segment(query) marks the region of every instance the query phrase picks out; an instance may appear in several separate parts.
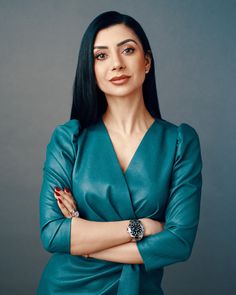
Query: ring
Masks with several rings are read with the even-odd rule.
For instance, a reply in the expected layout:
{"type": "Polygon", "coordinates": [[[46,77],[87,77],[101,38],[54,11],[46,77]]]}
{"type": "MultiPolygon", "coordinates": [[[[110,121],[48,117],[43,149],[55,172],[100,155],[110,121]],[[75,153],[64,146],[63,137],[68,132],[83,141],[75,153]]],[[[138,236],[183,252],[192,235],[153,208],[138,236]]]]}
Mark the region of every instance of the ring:
{"type": "Polygon", "coordinates": [[[78,210],[74,209],[70,212],[73,218],[74,217],[79,217],[79,214],[78,210]]]}

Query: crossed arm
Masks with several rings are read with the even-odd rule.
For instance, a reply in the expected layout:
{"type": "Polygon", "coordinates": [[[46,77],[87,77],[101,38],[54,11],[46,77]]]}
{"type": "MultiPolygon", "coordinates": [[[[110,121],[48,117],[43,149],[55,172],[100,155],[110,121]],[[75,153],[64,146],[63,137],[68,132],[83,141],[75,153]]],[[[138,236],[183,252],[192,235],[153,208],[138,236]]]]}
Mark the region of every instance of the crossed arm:
{"type": "Polygon", "coordinates": [[[143,263],[147,272],[178,262],[186,260],[190,257],[198,226],[200,211],[200,205],[202,181],[201,169],[202,163],[199,138],[195,130],[190,126],[184,123],[178,127],[177,142],[174,165],[172,170],[171,181],[168,191],[168,204],[165,211],[165,227],[157,221],[147,218],[143,218],[144,226],[147,231],[145,238],[135,243],[131,242],[126,229],[129,220],[124,220],[112,222],[100,222],[90,221],[80,218],[71,218],[70,211],[76,207],[72,197],[70,201],[62,191],[58,193],[62,200],[55,201],[53,194],[54,186],[71,187],[71,177],[75,160],[76,150],[75,144],[78,125],[77,120],[70,120],[69,122],[56,128],[48,145],[44,169],[43,181],[40,194],[40,236],[45,249],[52,253],[69,253],[73,255],[80,255],[117,262],[128,263],[143,263]],[[70,209],[68,202],[72,205],[70,209]]]}
{"type": "MultiPolygon", "coordinates": [[[[89,221],[82,218],[72,217],[70,213],[73,209],[77,209],[77,205],[74,198],[68,189],[62,190],[58,190],[53,194],[57,200],[57,203],[64,217],[68,218],[72,218],[71,223],[71,229],[70,252],[73,255],[80,255],[99,259],[108,260],[114,262],[133,264],[140,264],[144,263],[138,250],[136,242],[131,242],[131,238],[129,234],[126,230],[129,220],[116,221],[112,222],[101,222],[89,221]]],[[[142,218],[141,220],[145,228],[144,237],[159,232],[163,229],[163,223],[147,218],[142,218]]]]}

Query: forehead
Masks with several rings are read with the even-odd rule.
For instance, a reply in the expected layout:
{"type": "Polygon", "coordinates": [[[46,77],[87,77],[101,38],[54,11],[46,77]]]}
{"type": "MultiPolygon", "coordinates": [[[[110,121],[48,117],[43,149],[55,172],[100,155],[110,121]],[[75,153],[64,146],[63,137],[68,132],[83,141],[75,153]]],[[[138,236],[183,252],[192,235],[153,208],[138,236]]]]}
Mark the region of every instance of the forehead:
{"type": "Polygon", "coordinates": [[[116,44],[123,40],[128,39],[130,38],[134,40],[141,46],[139,39],[132,29],[123,24],[119,24],[100,30],[97,34],[94,42],[94,46],[108,46],[114,44],[116,44]]]}

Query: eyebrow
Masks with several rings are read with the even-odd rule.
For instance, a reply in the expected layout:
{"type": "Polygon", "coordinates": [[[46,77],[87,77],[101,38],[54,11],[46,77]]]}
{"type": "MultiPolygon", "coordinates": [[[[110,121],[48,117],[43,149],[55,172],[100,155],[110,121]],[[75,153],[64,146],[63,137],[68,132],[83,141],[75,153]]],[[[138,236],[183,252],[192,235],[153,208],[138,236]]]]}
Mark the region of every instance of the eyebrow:
{"type": "MultiPolygon", "coordinates": [[[[131,39],[126,39],[122,41],[117,44],[117,48],[118,47],[130,41],[131,41],[137,44],[137,42],[135,40],[131,39]]],[[[106,49],[109,47],[105,46],[94,46],[94,49],[98,48],[99,49],[106,49]]]]}

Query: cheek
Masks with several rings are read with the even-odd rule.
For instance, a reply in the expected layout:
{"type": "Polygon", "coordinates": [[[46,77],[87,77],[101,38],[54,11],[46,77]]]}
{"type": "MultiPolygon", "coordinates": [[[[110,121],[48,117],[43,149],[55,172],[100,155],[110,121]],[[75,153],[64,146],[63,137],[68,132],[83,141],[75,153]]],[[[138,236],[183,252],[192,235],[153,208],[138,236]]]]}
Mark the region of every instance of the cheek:
{"type": "Polygon", "coordinates": [[[143,59],[144,58],[138,57],[140,58],[136,58],[134,61],[133,59],[129,65],[129,67],[131,67],[133,72],[138,74],[142,74],[145,73],[145,63],[143,59]]]}
{"type": "Polygon", "coordinates": [[[99,89],[103,91],[104,91],[106,86],[104,85],[106,77],[105,76],[105,72],[101,67],[97,67],[95,66],[94,68],[96,83],[99,89]]]}
{"type": "Polygon", "coordinates": [[[98,79],[99,79],[99,75],[100,76],[98,67],[95,65],[94,68],[95,78],[98,79]]]}
{"type": "Polygon", "coordinates": [[[143,61],[144,60],[139,60],[138,62],[134,63],[133,70],[135,76],[135,80],[142,82],[145,80],[145,65],[143,61]]]}
{"type": "Polygon", "coordinates": [[[95,65],[94,69],[95,75],[95,77],[97,81],[98,82],[102,81],[103,78],[104,80],[104,74],[105,76],[104,71],[102,68],[95,65]]]}
{"type": "Polygon", "coordinates": [[[133,67],[134,78],[137,83],[142,83],[145,79],[145,67],[141,65],[136,65],[134,69],[133,67]]]}

